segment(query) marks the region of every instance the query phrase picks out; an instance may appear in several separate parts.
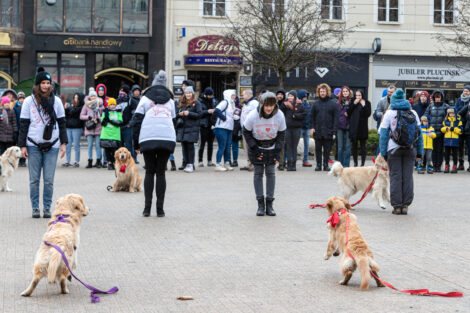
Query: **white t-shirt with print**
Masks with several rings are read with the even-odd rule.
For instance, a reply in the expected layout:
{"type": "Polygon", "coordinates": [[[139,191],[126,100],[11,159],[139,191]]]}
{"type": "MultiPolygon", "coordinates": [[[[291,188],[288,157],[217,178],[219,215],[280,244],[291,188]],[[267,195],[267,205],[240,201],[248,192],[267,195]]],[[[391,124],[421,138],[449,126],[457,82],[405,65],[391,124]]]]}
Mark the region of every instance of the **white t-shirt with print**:
{"type": "Polygon", "coordinates": [[[150,140],[162,140],[176,142],[176,136],[173,121],[176,115],[174,102],[171,98],[166,104],[156,104],[144,95],[141,99],[135,112],[144,115],[139,136],[139,143],[150,140]]]}
{"type": "MultiPolygon", "coordinates": [[[[397,110],[388,110],[383,117],[382,120],[381,124],[378,131],[380,135],[381,128],[382,129],[389,129],[391,133],[392,132],[396,129],[397,125],[397,110]]],[[[400,147],[394,140],[390,138],[388,142],[388,146],[387,151],[389,151],[400,147]]],[[[418,128],[420,125],[420,120],[418,114],[413,110],[410,111],[415,115],[418,128]]]]}
{"type": "MultiPolygon", "coordinates": [[[[31,96],[28,96],[24,101],[22,107],[20,117],[22,119],[29,119],[30,123],[27,135],[37,143],[52,142],[58,138],[59,138],[59,129],[57,121],[53,130],[51,139],[47,141],[43,139],[43,135],[45,126],[50,122],[50,118],[41,108],[40,104],[37,104],[35,99],[31,96]]],[[[65,117],[65,111],[61,99],[55,95],[54,109],[56,114],[57,119],[65,117]]],[[[60,148],[60,139],[54,144],[53,148],[60,148]]],[[[34,146],[34,144],[27,139],[27,146],[34,146]]]]}
{"type": "MultiPolygon", "coordinates": [[[[254,138],[258,140],[271,140],[277,137],[279,131],[286,131],[286,126],[285,117],[283,113],[279,111],[272,117],[268,119],[263,118],[259,116],[258,110],[252,110],[248,115],[243,125],[245,129],[252,132],[254,138]]],[[[275,145],[270,146],[272,147],[262,149],[270,150],[274,149],[275,145]]]]}

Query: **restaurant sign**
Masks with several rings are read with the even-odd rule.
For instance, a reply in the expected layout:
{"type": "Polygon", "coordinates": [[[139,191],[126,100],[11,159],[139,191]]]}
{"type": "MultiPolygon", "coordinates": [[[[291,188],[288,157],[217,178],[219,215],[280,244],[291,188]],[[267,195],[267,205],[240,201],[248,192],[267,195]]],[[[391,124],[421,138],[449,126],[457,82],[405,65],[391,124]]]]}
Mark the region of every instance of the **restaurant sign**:
{"type": "Polygon", "coordinates": [[[242,61],[242,57],[235,57],[215,56],[186,56],[185,59],[185,65],[218,65],[231,66],[229,65],[236,66],[241,66],[243,62],[242,61]]]}
{"type": "Polygon", "coordinates": [[[232,56],[239,56],[239,44],[235,41],[223,36],[215,35],[207,35],[194,38],[188,42],[188,55],[209,55],[232,56]]]}

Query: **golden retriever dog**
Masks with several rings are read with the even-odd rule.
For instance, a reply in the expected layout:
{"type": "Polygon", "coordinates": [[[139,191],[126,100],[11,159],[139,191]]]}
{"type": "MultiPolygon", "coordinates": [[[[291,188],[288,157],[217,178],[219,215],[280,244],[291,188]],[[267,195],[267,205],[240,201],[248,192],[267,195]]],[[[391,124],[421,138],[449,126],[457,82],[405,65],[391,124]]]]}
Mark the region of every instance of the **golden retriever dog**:
{"type": "Polygon", "coordinates": [[[0,191],[12,192],[12,190],[8,185],[8,181],[18,167],[19,160],[21,157],[21,152],[20,148],[16,146],[12,146],[3,153],[0,158],[0,191]]]}
{"type": "Polygon", "coordinates": [[[347,201],[349,201],[350,197],[360,191],[364,193],[369,186],[378,171],[378,174],[371,191],[378,204],[382,209],[386,209],[384,201],[390,203],[389,187],[390,185],[389,170],[387,161],[379,154],[373,166],[361,167],[355,167],[343,168],[340,162],[335,162],[328,174],[339,178],[338,181],[343,197],[347,201]]]}
{"type": "Polygon", "coordinates": [[[136,165],[132,157],[130,152],[124,146],[115,152],[115,166],[116,180],[112,189],[110,190],[113,192],[124,191],[133,192],[137,192],[142,190],[142,180],[140,176],[136,165]]]}
{"type": "MultiPolygon", "coordinates": [[[[323,259],[328,260],[332,255],[337,256],[343,253],[340,266],[344,279],[339,282],[342,285],[347,285],[354,271],[358,268],[361,275],[362,281],[360,287],[361,290],[367,290],[371,279],[370,270],[378,277],[379,267],[375,261],[373,254],[361,233],[358,225],[356,216],[350,212],[351,206],[347,201],[340,197],[334,196],[327,200],[326,206],[329,217],[338,212],[343,212],[339,217],[339,223],[333,227],[329,224],[329,239],[326,252],[323,259]],[[346,223],[349,214],[349,227],[348,242],[346,246],[346,223]],[[350,257],[347,251],[348,249],[354,259],[350,257]]],[[[383,287],[382,283],[374,277],[378,287],[383,287]]]]}
{"type": "Polygon", "coordinates": [[[83,199],[80,195],[74,194],[69,194],[56,201],[56,208],[48,224],[47,230],[44,236],[36,255],[33,268],[33,279],[30,285],[21,295],[24,296],[30,296],[35,289],[41,279],[47,275],[49,283],[59,282],[63,294],[69,293],[66,283],[66,278],[71,274],[63,261],[61,255],[54,247],[45,245],[44,242],[59,246],[65,254],[70,267],[72,270],[76,268],[77,262],[77,255],[80,239],[79,234],[82,217],[88,215],[89,209],[84,203],[83,199]]]}

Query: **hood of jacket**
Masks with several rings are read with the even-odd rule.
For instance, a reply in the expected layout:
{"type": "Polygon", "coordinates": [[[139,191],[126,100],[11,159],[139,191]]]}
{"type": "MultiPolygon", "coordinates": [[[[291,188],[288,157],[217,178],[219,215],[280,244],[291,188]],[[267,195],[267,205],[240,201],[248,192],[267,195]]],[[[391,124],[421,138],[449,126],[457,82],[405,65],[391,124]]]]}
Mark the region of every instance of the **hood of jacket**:
{"type": "Polygon", "coordinates": [[[108,95],[107,94],[107,87],[103,84],[99,84],[95,87],[97,88],[95,89],[98,94],[98,91],[101,86],[102,87],[104,88],[104,96],[108,95]]]}
{"type": "Polygon", "coordinates": [[[131,89],[131,95],[135,90],[139,89],[138,90],[142,91],[142,89],[138,84],[134,84],[131,89]]]}
{"type": "Polygon", "coordinates": [[[167,103],[170,99],[173,99],[173,96],[169,89],[164,86],[160,85],[155,85],[148,88],[144,91],[143,96],[145,96],[157,104],[163,104],[167,103]]]}
{"type": "Polygon", "coordinates": [[[305,97],[309,95],[308,91],[304,89],[300,89],[297,93],[297,97],[302,100],[305,97]]]}
{"type": "Polygon", "coordinates": [[[286,93],[285,89],[281,88],[279,88],[276,92],[276,97],[277,95],[277,94],[281,93],[283,95],[283,99],[280,101],[284,101],[286,98],[286,93]]]}
{"type": "Polygon", "coordinates": [[[75,95],[78,95],[79,101],[79,106],[83,106],[85,102],[84,99],[85,101],[85,95],[81,93],[78,93],[78,92],[74,94],[73,97],[74,99],[75,95]]]}
{"type": "Polygon", "coordinates": [[[436,90],[432,93],[431,97],[435,103],[435,101],[434,98],[436,94],[440,93],[441,95],[442,101],[440,102],[444,103],[444,97],[445,95],[443,90],[436,90]]]}
{"type": "Polygon", "coordinates": [[[226,89],[228,90],[224,90],[223,94],[224,100],[226,100],[229,104],[233,104],[231,103],[234,102],[231,98],[232,95],[236,95],[236,91],[233,89],[226,89]]]}
{"type": "Polygon", "coordinates": [[[16,91],[12,89],[7,89],[3,91],[1,95],[1,97],[5,96],[8,92],[10,92],[14,94],[16,99],[18,98],[16,91]]]}
{"type": "Polygon", "coordinates": [[[404,99],[398,99],[400,100],[395,100],[391,105],[391,109],[394,110],[407,110],[411,108],[411,106],[408,100],[404,99]]]}

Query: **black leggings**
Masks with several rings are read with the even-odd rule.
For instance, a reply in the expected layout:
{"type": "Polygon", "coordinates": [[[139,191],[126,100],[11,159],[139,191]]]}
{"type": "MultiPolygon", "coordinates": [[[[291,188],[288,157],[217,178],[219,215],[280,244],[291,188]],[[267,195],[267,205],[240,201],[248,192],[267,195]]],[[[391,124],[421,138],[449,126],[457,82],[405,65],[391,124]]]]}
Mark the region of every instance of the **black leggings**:
{"type": "Polygon", "coordinates": [[[200,130],[201,139],[198,154],[198,158],[199,162],[203,162],[203,158],[204,150],[206,142],[207,142],[207,161],[211,161],[212,160],[213,148],[213,144],[215,136],[213,130],[209,127],[201,127],[200,130]]]}
{"type": "Polygon", "coordinates": [[[443,158],[444,143],[444,139],[442,135],[438,135],[433,141],[433,151],[432,158],[433,164],[435,168],[440,169],[442,164],[443,158]]]}
{"type": "Polygon", "coordinates": [[[446,146],[445,149],[445,159],[446,165],[450,165],[450,157],[452,154],[453,164],[456,165],[457,165],[458,157],[458,151],[459,147],[454,147],[446,146]]]}
{"type": "Polygon", "coordinates": [[[170,152],[166,150],[154,149],[155,150],[145,151],[143,153],[146,169],[145,177],[144,182],[145,204],[145,210],[151,211],[150,210],[152,203],[152,198],[154,186],[154,178],[156,175],[156,193],[157,201],[156,206],[158,211],[163,209],[164,200],[166,188],[166,180],[165,175],[166,165],[170,156],[170,152]]]}
{"type": "Polygon", "coordinates": [[[114,164],[115,162],[115,160],[114,155],[118,148],[105,148],[105,152],[108,163],[114,164]]]}
{"type": "Polygon", "coordinates": [[[366,160],[366,156],[367,152],[366,147],[367,139],[353,139],[352,142],[352,151],[354,163],[355,166],[357,166],[358,162],[358,142],[360,143],[361,155],[361,166],[364,166],[366,160]]]}
{"type": "Polygon", "coordinates": [[[186,162],[186,164],[194,164],[195,152],[194,143],[190,142],[181,142],[183,148],[184,158],[186,162]]]}

